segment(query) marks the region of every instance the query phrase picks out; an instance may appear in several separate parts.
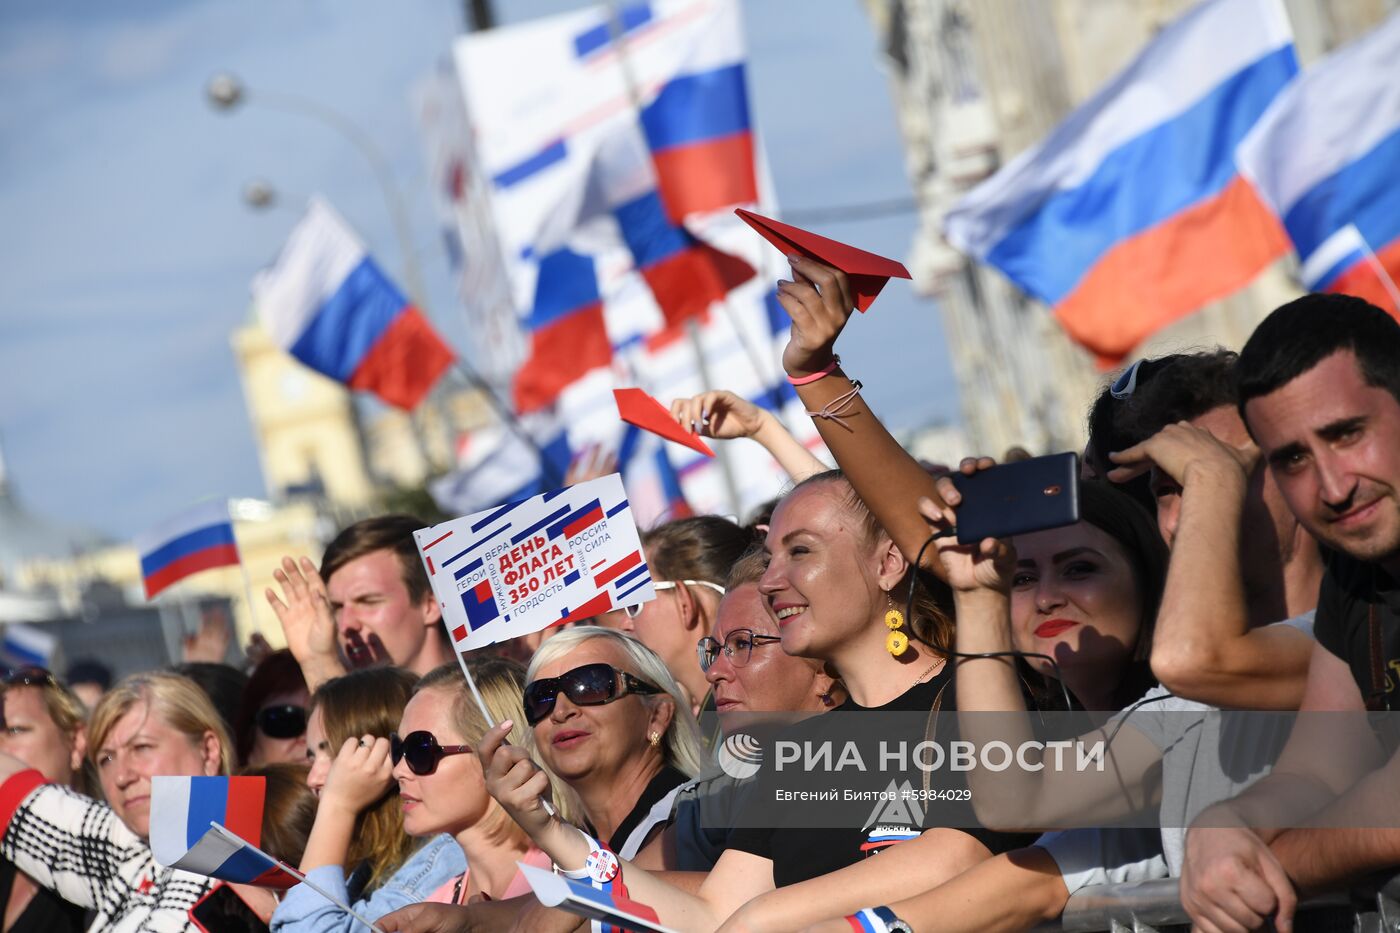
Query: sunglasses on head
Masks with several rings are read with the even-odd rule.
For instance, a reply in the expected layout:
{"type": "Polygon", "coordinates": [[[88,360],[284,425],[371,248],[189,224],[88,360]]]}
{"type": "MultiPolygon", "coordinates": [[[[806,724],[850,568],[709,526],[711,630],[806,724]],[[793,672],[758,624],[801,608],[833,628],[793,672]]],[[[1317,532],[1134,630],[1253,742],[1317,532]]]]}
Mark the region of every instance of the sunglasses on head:
{"type": "Polygon", "coordinates": [[[550,715],[561,692],[576,706],[590,706],[605,705],[630,694],[645,695],[662,694],[661,689],[624,671],[619,671],[605,663],[594,663],[575,668],[557,677],[535,680],[525,687],[523,699],[527,724],[533,726],[550,715]]]}
{"type": "Polygon", "coordinates": [[[0,677],[0,682],[7,686],[30,686],[53,687],[57,686],[57,681],[53,674],[44,668],[30,665],[5,669],[3,677],[0,677]]]}
{"type": "MultiPolygon", "coordinates": [[[[658,592],[674,589],[681,585],[692,586],[702,586],[712,589],[722,596],[726,593],[724,587],[709,581],[685,580],[678,581],[658,581],[653,583],[653,591],[658,592]]],[[[624,611],[629,618],[636,618],[641,612],[646,603],[643,603],[624,607],[624,611]]]]}
{"type": "Polygon", "coordinates": [[[303,735],[306,731],[307,715],[304,707],[290,704],[263,707],[256,715],[255,720],[259,729],[270,738],[289,739],[303,735]]]}
{"type": "Polygon", "coordinates": [[[419,776],[425,776],[433,773],[442,759],[447,756],[466,753],[474,751],[473,747],[465,744],[444,746],[439,745],[434,735],[427,731],[419,730],[402,737],[391,733],[390,742],[391,759],[395,766],[401,760],[405,760],[411,772],[419,776]]]}

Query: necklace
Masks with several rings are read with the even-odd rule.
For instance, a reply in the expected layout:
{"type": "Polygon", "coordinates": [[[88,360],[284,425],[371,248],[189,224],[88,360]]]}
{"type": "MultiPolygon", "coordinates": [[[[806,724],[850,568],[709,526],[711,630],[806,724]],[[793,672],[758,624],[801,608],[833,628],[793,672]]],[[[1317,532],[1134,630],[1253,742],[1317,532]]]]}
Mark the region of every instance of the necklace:
{"type": "Polygon", "coordinates": [[[924,679],[931,674],[943,659],[935,658],[934,662],[918,676],[911,687],[917,686],[924,681],[924,679]]]}

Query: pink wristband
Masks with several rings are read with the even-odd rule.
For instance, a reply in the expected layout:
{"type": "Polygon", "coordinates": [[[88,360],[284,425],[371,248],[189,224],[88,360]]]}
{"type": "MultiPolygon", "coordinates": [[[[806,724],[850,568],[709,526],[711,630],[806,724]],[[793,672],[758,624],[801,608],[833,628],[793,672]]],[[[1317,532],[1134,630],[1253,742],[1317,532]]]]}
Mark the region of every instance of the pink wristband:
{"type": "Polygon", "coordinates": [[[800,386],[809,384],[824,378],[837,370],[840,365],[840,356],[834,356],[833,360],[828,366],[821,370],[803,377],[797,377],[787,376],[789,383],[794,386],[800,386]]]}

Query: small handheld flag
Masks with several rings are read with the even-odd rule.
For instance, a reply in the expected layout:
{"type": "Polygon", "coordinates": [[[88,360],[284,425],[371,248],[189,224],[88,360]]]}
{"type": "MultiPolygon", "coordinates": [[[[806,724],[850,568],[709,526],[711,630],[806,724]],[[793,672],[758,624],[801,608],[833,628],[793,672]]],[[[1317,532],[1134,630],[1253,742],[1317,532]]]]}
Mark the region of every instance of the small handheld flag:
{"type": "Polygon", "coordinates": [[[612,891],[595,889],[587,883],[573,880],[527,864],[518,862],[519,867],[540,902],[549,907],[557,907],[604,925],[603,929],[642,931],[646,933],[674,933],[670,929],[660,924],[655,910],[648,906],[619,897],[612,891]]]}
{"type": "Polygon", "coordinates": [[[227,501],[222,499],[194,507],[138,537],[134,543],[139,554],[146,595],[149,600],[169,586],[195,573],[214,568],[239,565],[240,561],[227,501]]]}
{"type": "Polygon", "coordinates": [[[901,263],[742,209],[736,209],[735,213],[757,232],[785,254],[795,251],[806,257],[835,267],[846,273],[853,292],[856,308],[862,312],[867,311],[890,277],[911,278],[905,266],[901,263]]]}
{"type": "Polygon", "coordinates": [[[232,882],[284,889],[298,882],[281,864],[256,847],[260,839],[266,786],[264,777],[227,777],[157,776],[152,778],[151,849],[158,864],[232,882]]]}
{"type": "Polygon", "coordinates": [[[715,456],[711,448],[696,434],[684,429],[671,417],[670,412],[655,399],[640,388],[622,388],[613,391],[621,420],[653,433],[667,440],[679,443],[709,457],[715,456]]]}
{"type": "Polygon", "coordinates": [[[307,879],[305,875],[257,847],[260,838],[266,789],[265,778],[258,776],[158,776],[152,777],[151,850],[157,864],[225,881],[285,890],[300,882],[377,933],[384,931],[338,898],[307,879]]]}

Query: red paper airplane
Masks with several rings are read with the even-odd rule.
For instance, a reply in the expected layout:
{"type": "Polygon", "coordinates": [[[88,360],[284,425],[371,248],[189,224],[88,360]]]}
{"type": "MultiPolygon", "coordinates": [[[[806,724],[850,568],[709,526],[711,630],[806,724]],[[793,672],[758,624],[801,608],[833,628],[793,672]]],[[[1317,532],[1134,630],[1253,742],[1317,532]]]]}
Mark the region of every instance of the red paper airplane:
{"type": "Polygon", "coordinates": [[[905,266],[901,263],[742,209],[736,209],[735,213],[766,239],[786,255],[796,252],[809,258],[840,269],[846,273],[854,295],[856,308],[864,313],[890,277],[911,278],[905,266]]]}
{"type": "Polygon", "coordinates": [[[716,456],[699,436],[682,428],[674,419],[666,408],[640,388],[614,389],[614,394],[620,417],[626,422],[656,434],[665,439],[679,443],[710,457],[716,456]]]}

